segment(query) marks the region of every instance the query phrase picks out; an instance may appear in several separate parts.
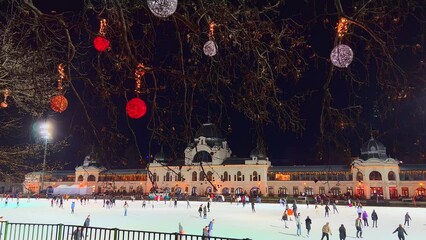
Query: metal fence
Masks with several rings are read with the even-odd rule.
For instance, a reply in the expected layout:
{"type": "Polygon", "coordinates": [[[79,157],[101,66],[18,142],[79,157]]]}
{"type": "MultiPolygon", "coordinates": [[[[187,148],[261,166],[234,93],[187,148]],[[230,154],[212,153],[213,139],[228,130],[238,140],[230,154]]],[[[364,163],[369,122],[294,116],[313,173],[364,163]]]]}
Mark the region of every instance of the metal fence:
{"type": "Polygon", "coordinates": [[[156,232],[129,230],[125,230],[114,228],[106,228],[90,227],[84,228],[81,226],[57,224],[45,224],[23,223],[0,222],[0,240],[243,240],[241,239],[211,236],[205,236],[186,234],[172,233],[156,232]]]}

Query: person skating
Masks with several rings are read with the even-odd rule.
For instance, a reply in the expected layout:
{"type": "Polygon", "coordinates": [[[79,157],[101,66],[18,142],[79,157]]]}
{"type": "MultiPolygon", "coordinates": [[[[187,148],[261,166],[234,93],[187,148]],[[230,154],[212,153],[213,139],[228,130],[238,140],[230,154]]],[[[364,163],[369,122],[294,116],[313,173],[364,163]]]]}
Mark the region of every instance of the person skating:
{"type": "Polygon", "coordinates": [[[312,221],[309,217],[308,215],[307,218],[305,220],[305,224],[307,232],[307,233],[308,238],[310,233],[312,221]]]}
{"type": "Polygon", "coordinates": [[[322,236],[321,240],[325,239],[324,238],[325,236],[327,240],[329,240],[329,236],[332,235],[331,230],[329,224],[329,222],[327,222],[322,228],[322,236]]]}
{"type": "Polygon", "coordinates": [[[129,206],[126,200],[123,207],[124,207],[124,216],[127,216],[127,210],[129,206]]]}
{"type": "Polygon", "coordinates": [[[343,224],[342,223],[339,229],[339,240],[345,240],[346,238],[346,230],[343,224]]]}
{"type": "Polygon", "coordinates": [[[208,236],[211,236],[211,233],[213,229],[213,227],[215,220],[213,219],[209,222],[208,229],[208,236]]]}
{"type": "Polygon", "coordinates": [[[207,217],[207,208],[205,205],[203,208],[203,218],[206,219],[207,217]]]}
{"type": "Polygon", "coordinates": [[[73,236],[73,240],[79,240],[83,239],[83,232],[81,227],[77,227],[76,231],[75,229],[72,235],[73,236]]]}
{"type": "Polygon", "coordinates": [[[203,205],[201,204],[198,209],[199,214],[200,218],[202,217],[203,205]]]}
{"type": "Polygon", "coordinates": [[[330,206],[329,208],[328,203],[325,207],[325,215],[323,216],[328,217],[329,217],[330,206]]]}
{"type": "MultiPolygon", "coordinates": [[[[333,214],[337,213],[335,212],[339,213],[337,207],[336,202],[333,202],[333,214]]],[[[336,201],[337,201],[337,200],[336,199],[336,201]]]]}
{"type": "Polygon", "coordinates": [[[409,228],[409,223],[411,219],[411,218],[408,212],[405,214],[405,219],[404,226],[406,226],[406,224],[409,228]]]}
{"type": "Polygon", "coordinates": [[[297,236],[301,236],[301,226],[300,213],[297,214],[299,215],[295,215],[296,225],[297,229],[296,232],[297,236]]]}
{"type": "Polygon", "coordinates": [[[371,216],[373,223],[372,227],[374,228],[375,226],[377,229],[377,224],[378,216],[375,210],[373,208],[373,211],[371,215],[371,216]]]}
{"type": "Polygon", "coordinates": [[[400,223],[399,226],[393,233],[398,232],[398,236],[399,240],[405,240],[405,235],[408,235],[405,230],[400,223]]]}
{"type": "Polygon", "coordinates": [[[355,222],[355,226],[357,231],[356,233],[356,237],[358,238],[362,238],[362,221],[360,217],[358,216],[355,222]]]}
{"type": "Polygon", "coordinates": [[[282,219],[280,220],[284,221],[285,225],[285,228],[288,228],[287,223],[288,219],[287,210],[284,210],[282,217],[282,219]]]}
{"type": "Polygon", "coordinates": [[[208,226],[205,226],[203,229],[202,234],[203,238],[201,239],[205,240],[208,240],[209,239],[208,234],[209,231],[208,226]]]}
{"type": "Polygon", "coordinates": [[[71,212],[73,215],[75,207],[75,203],[74,200],[71,204],[71,212]]]}
{"type": "Polygon", "coordinates": [[[256,212],[255,207],[255,203],[253,199],[251,203],[252,211],[254,214],[256,212]]]}
{"type": "Polygon", "coordinates": [[[84,222],[83,226],[86,228],[90,226],[90,215],[88,215],[84,222]]]}
{"type": "Polygon", "coordinates": [[[364,222],[364,226],[369,226],[368,221],[368,215],[366,211],[364,209],[362,216],[362,218],[364,222]]]}

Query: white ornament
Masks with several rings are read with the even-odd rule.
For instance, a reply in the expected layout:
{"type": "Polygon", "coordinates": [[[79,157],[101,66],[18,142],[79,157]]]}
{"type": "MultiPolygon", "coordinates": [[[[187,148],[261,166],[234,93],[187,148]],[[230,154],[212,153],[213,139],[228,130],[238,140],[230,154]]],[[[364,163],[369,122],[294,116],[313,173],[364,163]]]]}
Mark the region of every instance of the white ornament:
{"type": "Polygon", "coordinates": [[[203,50],[204,54],[211,57],[216,55],[217,53],[217,47],[216,43],[212,40],[207,41],[204,45],[203,48],[203,50]]]}
{"type": "Polygon", "coordinates": [[[171,15],[176,11],[178,2],[177,0],[147,0],[148,6],[148,7],[153,14],[158,17],[163,18],[169,17],[171,15]]]}
{"type": "Polygon", "coordinates": [[[349,66],[353,59],[353,53],[352,49],[348,46],[343,44],[339,44],[333,49],[330,55],[330,58],[334,66],[341,68],[345,68],[349,66]]]}

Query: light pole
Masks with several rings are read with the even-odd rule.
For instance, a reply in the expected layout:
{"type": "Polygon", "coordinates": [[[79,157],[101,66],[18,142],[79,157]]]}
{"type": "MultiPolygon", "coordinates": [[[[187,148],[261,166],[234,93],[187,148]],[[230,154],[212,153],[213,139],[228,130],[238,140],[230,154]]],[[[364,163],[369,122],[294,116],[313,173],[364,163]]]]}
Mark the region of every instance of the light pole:
{"type": "Polygon", "coordinates": [[[41,137],[44,141],[44,152],[42,170],[41,181],[41,185],[39,190],[39,194],[44,188],[44,183],[45,169],[47,153],[47,149],[48,141],[51,137],[51,126],[49,122],[45,122],[40,125],[40,132],[39,132],[41,137]]]}

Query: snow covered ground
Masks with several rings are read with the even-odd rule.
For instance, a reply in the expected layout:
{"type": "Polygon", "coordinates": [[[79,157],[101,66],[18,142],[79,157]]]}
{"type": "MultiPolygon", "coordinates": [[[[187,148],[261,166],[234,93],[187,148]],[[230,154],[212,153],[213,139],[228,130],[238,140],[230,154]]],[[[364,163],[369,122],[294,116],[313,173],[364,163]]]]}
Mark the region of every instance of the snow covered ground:
{"type": "MultiPolygon", "coordinates": [[[[347,230],[348,239],[354,239],[356,232],[354,225],[357,213],[354,207],[338,206],[339,214],[330,213],[330,218],[324,218],[324,206],[319,206],[317,211],[312,204],[307,208],[305,204],[299,204],[298,208],[303,220],[301,238],[296,235],[295,220],[289,222],[289,228],[285,229],[281,218],[284,208],[278,204],[256,204],[256,213],[252,213],[250,204],[245,206],[227,203],[211,203],[211,209],[207,219],[200,218],[197,210],[200,204],[206,204],[202,202],[190,202],[191,208],[186,208],[186,201],[179,201],[176,209],[167,202],[154,202],[154,209],[149,203],[144,210],[140,201],[129,202],[128,216],[124,216],[123,201],[117,201],[116,206],[111,209],[104,209],[100,200],[95,203],[93,199],[86,205],[76,204],[75,214],[70,213],[71,200],[65,201],[63,210],[55,206],[51,208],[49,200],[43,199],[37,200],[31,199],[28,203],[27,199],[21,199],[18,208],[15,200],[9,202],[8,206],[5,206],[4,199],[0,202],[0,215],[10,222],[31,223],[57,223],[77,225],[82,225],[87,215],[91,214],[91,226],[164,232],[177,232],[179,221],[188,234],[201,234],[203,227],[207,225],[211,219],[215,219],[214,229],[211,235],[216,236],[238,238],[249,238],[255,240],[284,239],[289,240],[307,238],[304,220],[308,215],[312,220],[312,229],[309,239],[320,239],[322,226],[329,221],[333,235],[329,239],[338,239],[338,228],[343,223],[347,230]]],[[[371,219],[369,219],[370,227],[366,227],[363,232],[364,240],[391,239],[398,239],[396,234],[392,234],[398,225],[404,223],[404,216],[407,211],[413,220],[406,229],[408,235],[405,239],[414,240],[426,239],[426,208],[375,207],[364,206],[370,216],[374,208],[378,215],[378,228],[371,228],[371,219]]]]}

